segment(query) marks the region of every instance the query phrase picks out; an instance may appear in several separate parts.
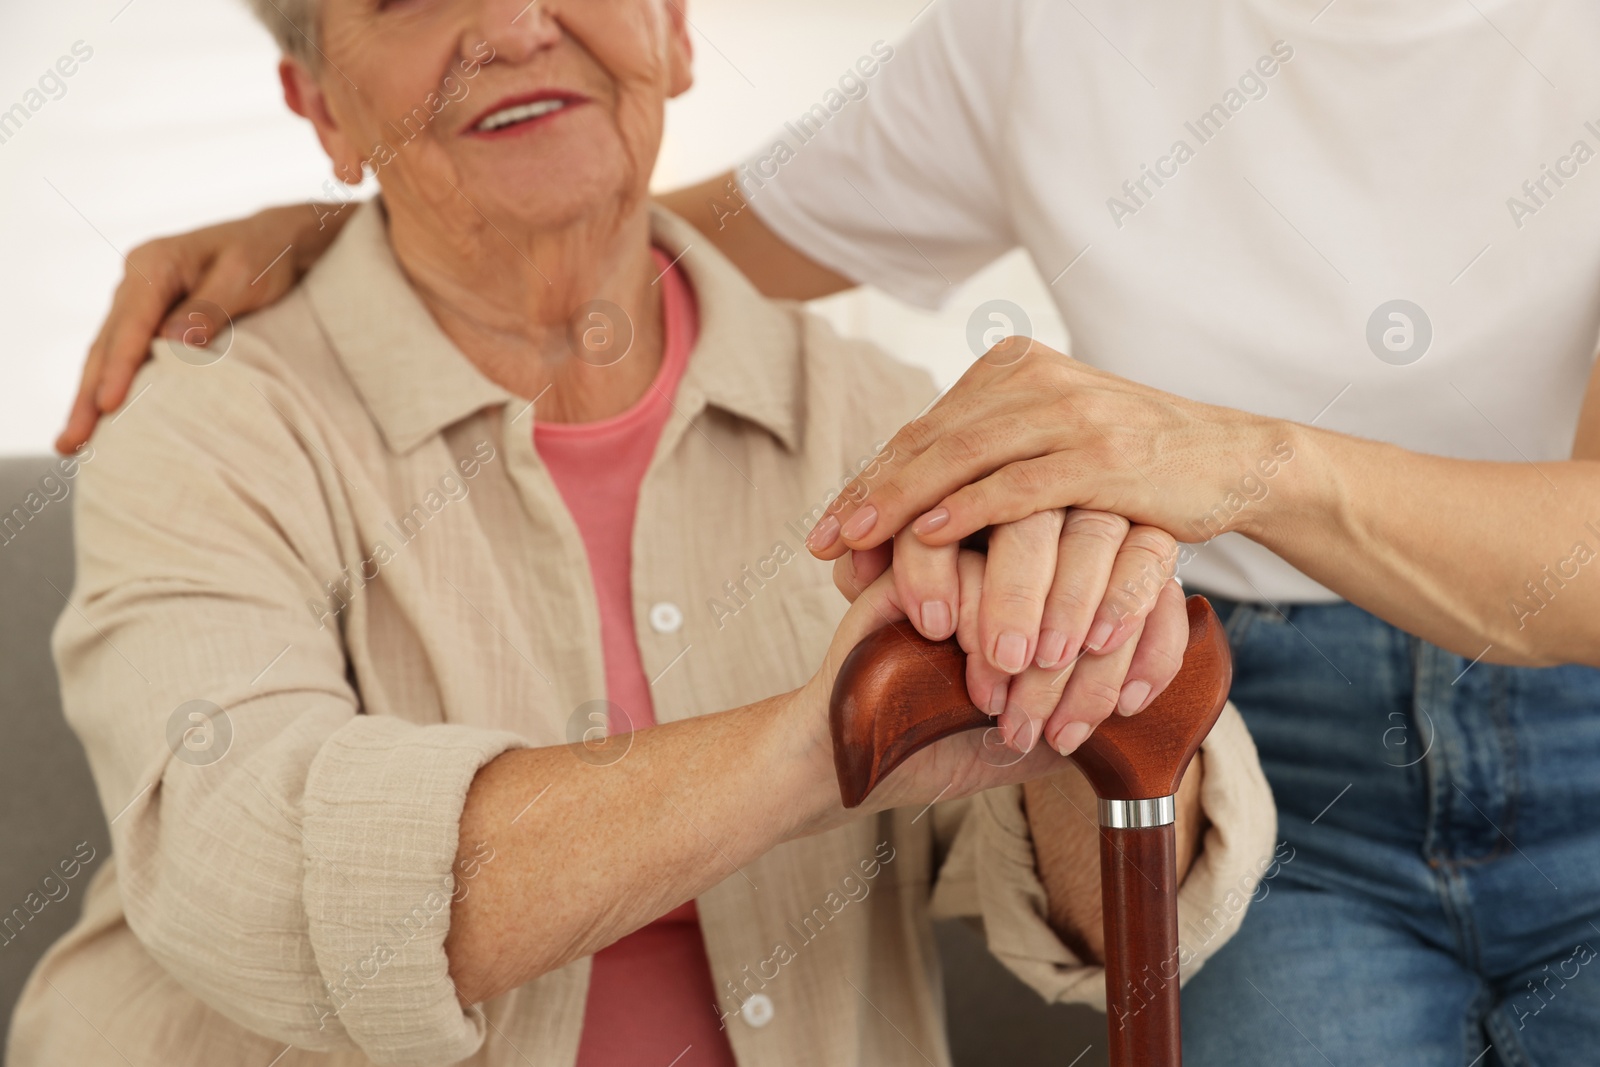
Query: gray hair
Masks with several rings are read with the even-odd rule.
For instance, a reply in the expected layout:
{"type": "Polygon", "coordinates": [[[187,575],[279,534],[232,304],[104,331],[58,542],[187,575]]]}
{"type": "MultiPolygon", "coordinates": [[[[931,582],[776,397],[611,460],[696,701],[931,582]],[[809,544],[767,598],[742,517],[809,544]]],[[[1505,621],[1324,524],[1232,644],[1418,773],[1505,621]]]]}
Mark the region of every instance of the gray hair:
{"type": "Polygon", "coordinates": [[[317,44],[319,0],[248,0],[249,5],[257,17],[271,33],[284,55],[300,61],[313,69],[317,67],[320,54],[317,44]]]}

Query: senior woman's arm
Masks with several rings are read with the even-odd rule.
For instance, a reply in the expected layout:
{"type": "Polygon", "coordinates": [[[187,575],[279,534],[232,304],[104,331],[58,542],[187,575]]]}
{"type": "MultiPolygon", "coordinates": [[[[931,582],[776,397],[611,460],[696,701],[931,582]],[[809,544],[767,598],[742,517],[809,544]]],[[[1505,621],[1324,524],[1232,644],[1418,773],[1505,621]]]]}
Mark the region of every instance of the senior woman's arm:
{"type": "MultiPolygon", "coordinates": [[[[465,1003],[486,999],[605,946],[708,888],[779,843],[839,825],[857,815],[840,807],[826,717],[834,670],[859,640],[883,623],[906,618],[893,572],[857,589],[836,567],[835,581],[853,604],[836,632],[823,668],[801,690],[733,711],[660,726],[635,735],[627,757],[597,776],[562,747],[507,751],[477,773],[462,812],[458,863],[467,864],[482,840],[510,859],[482,869],[469,895],[452,911],[448,949],[451,975],[465,1003]],[[532,796],[539,800],[519,827],[532,796]]],[[[1019,880],[1041,886],[1054,936],[1089,949],[1078,958],[1094,963],[1101,952],[1098,867],[1082,868],[1079,859],[1097,851],[1098,826],[1045,801],[1028,815],[1034,839],[1040,842],[1039,882],[1030,869],[1019,880]]],[[[1012,771],[983,749],[982,735],[970,733],[915,757],[876,790],[862,811],[956,799],[985,787],[1046,776],[1071,782],[1076,772],[1040,745],[1012,771]]],[[[1180,881],[1200,847],[1202,828],[1199,761],[1179,797],[1180,881]]],[[[1217,783],[1221,796],[1255,795],[1257,812],[1229,824],[1259,832],[1268,824],[1265,782],[1256,773],[1217,783]]],[[[963,551],[963,645],[972,644],[984,556],[963,551]]],[[[1145,626],[1179,630],[1178,648],[1187,623],[1181,596],[1171,584],[1145,626]]],[[[1030,678],[1052,702],[1066,685],[1065,672],[1031,668],[1030,678]]],[[[1235,763],[1250,744],[1242,735],[1219,738],[1235,763]]],[[[1140,642],[1134,639],[1108,655],[1125,671],[1140,642]]],[[[1212,849],[1228,871],[1244,862],[1240,849],[1212,849]]]]}
{"type": "Polygon", "coordinates": [[[468,862],[478,841],[490,842],[497,861],[483,866],[464,899],[453,907],[445,946],[451,976],[463,1004],[479,1003],[606,946],[701,893],[784,841],[822,828],[838,807],[837,788],[817,770],[815,755],[802,741],[800,697],[788,694],[744,708],[656,727],[634,736],[627,757],[598,774],[564,747],[507,751],[478,771],[462,809],[458,861],[468,862]]]}
{"type": "Polygon", "coordinates": [[[442,720],[427,691],[366,665],[363,690],[338,626],[305,606],[354,551],[328,501],[370,495],[357,451],[256,339],[238,334],[226,360],[198,369],[164,349],[137,384],[142,396],[79,463],[77,581],[56,637],[66,711],[89,753],[117,851],[117,889],[131,929],[154,959],[199,1000],[253,1031],[314,1050],[356,1046],[373,1062],[456,1062],[476,1049],[486,1024],[468,1005],[529,982],[644,925],[783,841],[889,807],[916,807],[1064,770],[1063,758],[1043,746],[1005,768],[988,763],[975,732],[924,750],[881,785],[864,811],[840,808],[825,714],[833,671],[858,640],[897,612],[892,574],[875,581],[841,622],[823,666],[803,688],[748,706],[640,732],[626,760],[598,770],[564,747],[533,749],[516,733],[442,720]]]}
{"type": "Polygon", "coordinates": [[[1519,665],[1600,664],[1600,584],[1587,573],[1600,563],[1600,462],[1590,459],[1532,463],[1485,462],[1443,458],[1300,424],[1195,402],[1105,373],[1034,343],[1014,361],[979,360],[931,411],[902,430],[870,485],[850,486],[831,506],[843,522],[867,505],[875,509],[869,525],[816,550],[827,558],[877,545],[908,523],[926,544],[948,544],[984,526],[1033,513],[1043,504],[1109,510],[1196,542],[1233,530],[1259,542],[1331,590],[1402,628],[1463,656],[1519,665]],[[1240,480],[1249,477],[1270,487],[1258,500],[1241,496],[1240,480]]]}

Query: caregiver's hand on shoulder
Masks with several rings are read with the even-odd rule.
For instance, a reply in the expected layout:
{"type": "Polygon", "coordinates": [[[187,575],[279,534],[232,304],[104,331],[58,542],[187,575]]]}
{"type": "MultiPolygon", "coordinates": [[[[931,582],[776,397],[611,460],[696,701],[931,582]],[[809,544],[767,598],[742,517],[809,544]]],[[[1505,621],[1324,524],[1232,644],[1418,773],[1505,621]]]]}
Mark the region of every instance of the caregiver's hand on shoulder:
{"type": "Polygon", "coordinates": [[[1070,752],[1110,713],[1137,714],[1162,692],[1180,668],[1189,630],[1181,590],[1173,579],[1177,544],[1160,529],[1133,526],[1116,515],[1073,509],[1040,513],[990,531],[987,555],[953,546],[931,550],[906,533],[877,549],[847,554],[835,563],[835,584],[851,601],[890,566],[893,611],[925,620],[930,596],[954,607],[953,624],[917,626],[930,640],[954,636],[967,654],[967,687],[973,703],[995,716],[1005,744],[1026,752],[1042,738],[1053,750],[1070,752]],[[1025,654],[1006,653],[1003,667],[993,663],[997,646],[1022,640],[1028,634],[1025,654]]]}
{"type": "Polygon", "coordinates": [[[202,344],[230,319],[269,305],[282,298],[326,249],[352,212],[338,211],[339,205],[299,204],[267,209],[249,217],[142,244],[128,254],[126,270],[106,318],[89,351],[67,425],[54,444],[59,452],[70,453],[86,443],[101,415],[115,411],[126,398],[132,378],[149,355],[150,344],[156,336],[202,344]]]}
{"type": "Polygon", "coordinates": [[[991,349],[926,414],[903,427],[885,450],[886,458],[844,489],[815,527],[807,545],[819,558],[836,559],[846,551],[876,548],[907,526],[927,546],[948,546],[986,527],[1019,519],[1049,508],[1073,506],[1120,514],[1137,523],[1160,527],[1182,540],[1201,541],[1235,528],[1247,533],[1264,509],[1222,507],[1244,476],[1253,475],[1261,463],[1285,458],[1281,421],[1189,400],[1092,368],[1026,338],[1012,337],[991,349]]]}

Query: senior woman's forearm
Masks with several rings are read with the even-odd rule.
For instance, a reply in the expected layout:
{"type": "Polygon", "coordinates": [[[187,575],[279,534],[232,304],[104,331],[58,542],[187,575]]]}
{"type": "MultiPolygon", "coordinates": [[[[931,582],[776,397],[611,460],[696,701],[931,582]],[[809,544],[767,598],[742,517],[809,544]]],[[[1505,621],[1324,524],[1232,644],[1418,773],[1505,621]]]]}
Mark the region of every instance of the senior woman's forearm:
{"type": "Polygon", "coordinates": [[[1406,630],[1458,654],[1508,664],[1540,666],[1571,662],[1600,667],[1600,462],[1583,460],[1531,463],[1496,463],[1442,458],[1337,433],[1285,423],[1279,430],[1295,449],[1294,478],[1281,478],[1264,500],[1246,509],[1237,528],[1335,592],[1406,630]]]}
{"type": "Polygon", "coordinates": [[[606,946],[715,885],[783,841],[821,828],[819,821],[838,811],[837,791],[826,761],[819,761],[804,731],[797,693],[726,712],[660,726],[631,735],[626,755],[610,764],[583,760],[581,745],[506,752],[482,768],[471,786],[461,820],[458,856],[465,865],[484,843],[494,850],[495,862],[483,865],[452,908],[446,950],[457,991],[465,1004],[479,1003],[606,946]]]}

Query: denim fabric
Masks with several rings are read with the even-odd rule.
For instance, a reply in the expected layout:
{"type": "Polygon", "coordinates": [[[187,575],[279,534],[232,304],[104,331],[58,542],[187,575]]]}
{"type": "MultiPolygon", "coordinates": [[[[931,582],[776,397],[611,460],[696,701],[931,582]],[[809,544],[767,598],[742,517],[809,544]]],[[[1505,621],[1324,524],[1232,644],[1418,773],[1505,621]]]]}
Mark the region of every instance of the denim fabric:
{"type": "Polygon", "coordinates": [[[1279,808],[1282,861],[1259,890],[1240,931],[1183,990],[1184,1052],[1188,1067],[1403,1065],[1407,1067],[1546,1067],[1600,1064],[1600,671],[1582,667],[1535,669],[1501,667],[1447,653],[1347,604],[1272,607],[1215,600],[1236,657],[1232,698],[1251,730],[1279,808]]]}

